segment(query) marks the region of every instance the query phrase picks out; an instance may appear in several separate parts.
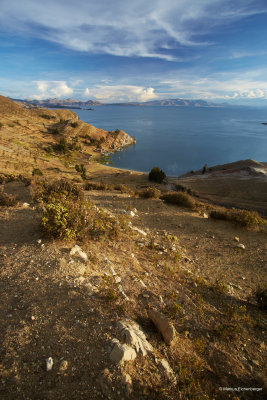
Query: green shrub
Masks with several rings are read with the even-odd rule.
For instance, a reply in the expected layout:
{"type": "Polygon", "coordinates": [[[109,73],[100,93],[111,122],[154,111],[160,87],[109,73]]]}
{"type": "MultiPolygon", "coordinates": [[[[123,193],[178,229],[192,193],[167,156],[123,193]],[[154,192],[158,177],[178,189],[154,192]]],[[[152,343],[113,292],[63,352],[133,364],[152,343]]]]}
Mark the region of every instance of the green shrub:
{"type": "Polygon", "coordinates": [[[75,122],[70,123],[70,126],[73,128],[75,128],[79,126],[79,123],[75,121],[75,122]]]}
{"type": "Polygon", "coordinates": [[[103,210],[89,203],[83,198],[70,195],[67,196],[63,193],[58,193],[52,192],[44,206],[44,212],[42,220],[42,230],[45,236],[54,238],[65,239],[83,239],[87,238],[96,239],[103,235],[112,238],[118,236],[123,226],[120,221],[103,210]]]}
{"type": "Polygon", "coordinates": [[[191,189],[184,186],[180,184],[176,184],[174,185],[176,190],[177,191],[184,192],[190,194],[188,195],[193,195],[193,193],[191,189]]]}
{"type": "Polygon", "coordinates": [[[0,206],[7,207],[11,207],[17,205],[18,201],[13,195],[1,192],[0,193],[0,206]]]}
{"type": "Polygon", "coordinates": [[[38,168],[34,168],[32,171],[32,176],[36,176],[35,175],[39,176],[43,176],[43,172],[38,168]]]}
{"type": "Polygon", "coordinates": [[[168,203],[176,205],[185,207],[191,209],[193,209],[195,206],[195,201],[191,196],[186,193],[180,192],[172,192],[162,195],[160,198],[168,203]]]}
{"type": "Polygon", "coordinates": [[[166,177],[165,173],[160,169],[157,167],[153,167],[148,176],[148,178],[150,181],[154,181],[158,183],[162,183],[166,177]]]}
{"type": "Polygon", "coordinates": [[[48,120],[53,119],[55,119],[57,117],[46,114],[41,114],[40,117],[48,120]]]}
{"type": "Polygon", "coordinates": [[[81,175],[81,176],[83,180],[86,180],[87,179],[86,170],[84,166],[84,164],[79,164],[81,165],[76,164],[75,167],[76,171],[82,174],[81,175]]]}
{"type": "Polygon", "coordinates": [[[59,135],[61,132],[60,128],[59,127],[56,127],[52,128],[49,130],[51,134],[59,135]]]}
{"type": "Polygon", "coordinates": [[[69,152],[69,148],[67,140],[65,138],[61,138],[59,142],[60,143],[58,143],[54,145],[54,149],[55,151],[60,153],[67,154],[69,152]]]}
{"type": "Polygon", "coordinates": [[[140,197],[145,198],[151,198],[158,199],[160,197],[161,193],[161,191],[155,188],[151,187],[149,187],[142,191],[139,191],[138,194],[140,197]]]}
{"type": "Polygon", "coordinates": [[[210,217],[214,219],[230,221],[244,227],[251,228],[266,225],[266,221],[262,218],[260,217],[258,213],[253,211],[243,210],[231,209],[233,210],[214,210],[210,212],[210,217]]]}
{"type": "Polygon", "coordinates": [[[55,181],[51,183],[45,181],[35,182],[33,189],[33,196],[36,201],[45,203],[49,201],[51,197],[59,195],[64,195],[66,198],[69,197],[76,201],[80,199],[84,199],[84,194],[82,188],[77,185],[70,182],[62,179],[62,180],[55,181]]]}
{"type": "Polygon", "coordinates": [[[134,193],[131,188],[130,188],[127,186],[123,184],[118,184],[114,186],[114,189],[120,191],[122,193],[127,193],[132,194],[134,193]]]}
{"type": "Polygon", "coordinates": [[[91,181],[91,182],[86,183],[84,187],[85,190],[105,190],[114,189],[114,187],[115,186],[100,182],[95,182],[91,181]]]}

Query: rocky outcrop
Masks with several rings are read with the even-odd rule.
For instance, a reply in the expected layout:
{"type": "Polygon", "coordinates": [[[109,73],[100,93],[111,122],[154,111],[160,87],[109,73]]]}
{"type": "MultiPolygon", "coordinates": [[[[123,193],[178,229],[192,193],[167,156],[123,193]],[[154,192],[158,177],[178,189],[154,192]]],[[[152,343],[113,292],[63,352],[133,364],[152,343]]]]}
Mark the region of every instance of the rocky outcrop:
{"type": "Polygon", "coordinates": [[[156,327],[157,329],[161,334],[166,344],[171,345],[173,344],[176,336],[176,332],[174,327],[168,320],[168,319],[159,312],[153,309],[148,309],[148,314],[150,318],[156,327]]]}

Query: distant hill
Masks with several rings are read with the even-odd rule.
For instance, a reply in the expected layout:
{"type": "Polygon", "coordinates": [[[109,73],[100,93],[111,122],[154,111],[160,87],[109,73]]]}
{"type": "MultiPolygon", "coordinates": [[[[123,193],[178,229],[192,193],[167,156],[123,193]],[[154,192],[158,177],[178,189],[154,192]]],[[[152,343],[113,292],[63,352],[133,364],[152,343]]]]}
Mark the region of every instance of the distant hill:
{"type": "Polygon", "coordinates": [[[130,106],[156,106],[195,107],[215,107],[230,106],[226,103],[221,104],[209,102],[199,99],[195,100],[181,99],[168,99],[156,100],[145,102],[136,102],[114,103],[102,103],[96,100],[81,101],[69,98],[61,100],[56,98],[52,99],[36,100],[26,99],[23,100],[19,99],[12,99],[15,101],[20,103],[24,103],[24,105],[49,108],[70,108],[83,109],[90,108],[93,106],[109,105],[130,106]]]}
{"type": "Polygon", "coordinates": [[[39,107],[52,108],[72,108],[76,109],[87,108],[89,107],[101,105],[102,104],[98,101],[94,100],[82,101],[74,99],[69,98],[67,99],[59,99],[56,98],[52,99],[37,100],[25,99],[11,99],[14,101],[27,105],[39,107]]]}

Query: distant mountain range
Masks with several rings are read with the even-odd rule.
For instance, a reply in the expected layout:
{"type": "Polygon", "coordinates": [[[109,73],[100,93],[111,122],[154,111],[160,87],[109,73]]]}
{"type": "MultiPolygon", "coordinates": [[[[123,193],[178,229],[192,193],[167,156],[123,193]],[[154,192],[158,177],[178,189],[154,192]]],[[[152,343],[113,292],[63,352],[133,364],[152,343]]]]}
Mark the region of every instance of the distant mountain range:
{"type": "Polygon", "coordinates": [[[56,98],[52,99],[37,100],[25,99],[24,100],[18,99],[11,99],[14,101],[22,103],[29,106],[43,107],[48,108],[61,108],[84,109],[91,109],[92,106],[112,105],[127,106],[156,106],[195,107],[216,107],[229,106],[229,103],[213,103],[202,100],[173,99],[153,100],[155,101],[141,102],[115,103],[102,103],[96,100],[81,101],[69,98],[61,100],[56,98]]]}

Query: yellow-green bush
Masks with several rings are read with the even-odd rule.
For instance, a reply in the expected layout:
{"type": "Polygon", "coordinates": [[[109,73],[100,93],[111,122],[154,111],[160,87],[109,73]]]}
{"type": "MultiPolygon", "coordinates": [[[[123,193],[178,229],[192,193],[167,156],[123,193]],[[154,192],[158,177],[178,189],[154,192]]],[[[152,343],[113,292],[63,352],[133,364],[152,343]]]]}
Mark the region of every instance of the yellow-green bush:
{"type": "Polygon", "coordinates": [[[186,193],[182,192],[171,192],[163,195],[160,198],[168,203],[192,209],[195,207],[195,201],[191,196],[186,193]]]}
{"type": "Polygon", "coordinates": [[[142,191],[140,191],[137,193],[140,197],[145,198],[151,198],[158,199],[160,197],[161,193],[161,191],[155,188],[151,187],[149,187],[142,191]]]}
{"type": "Polygon", "coordinates": [[[10,207],[15,206],[18,202],[18,201],[13,195],[1,192],[0,193],[0,206],[6,207],[10,207]]]}
{"type": "Polygon", "coordinates": [[[266,225],[266,221],[262,218],[261,218],[257,212],[253,211],[243,210],[233,209],[229,210],[223,209],[221,210],[214,210],[210,212],[210,217],[214,219],[225,220],[236,223],[237,224],[244,227],[251,228],[266,225]]]}

